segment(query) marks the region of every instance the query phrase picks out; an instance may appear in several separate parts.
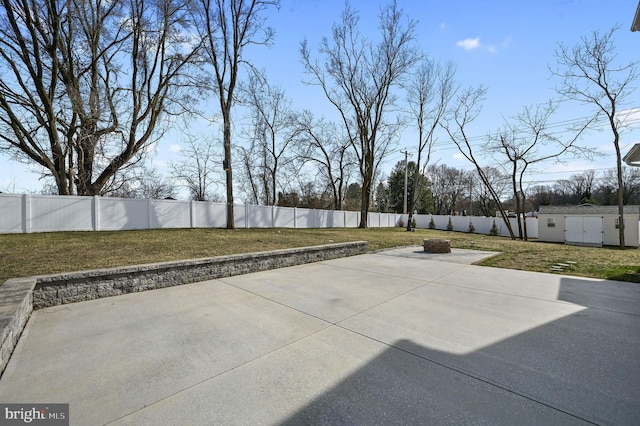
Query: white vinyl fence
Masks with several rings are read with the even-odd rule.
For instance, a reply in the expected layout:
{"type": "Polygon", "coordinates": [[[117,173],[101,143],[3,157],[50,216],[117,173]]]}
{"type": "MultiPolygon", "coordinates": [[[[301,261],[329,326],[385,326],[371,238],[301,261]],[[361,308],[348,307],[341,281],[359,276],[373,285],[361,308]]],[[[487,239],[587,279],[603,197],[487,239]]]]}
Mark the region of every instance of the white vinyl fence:
{"type": "MultiPolygon", "coordinates": [[[[494,221],[498,230],[498,235],[505,236],[510,236],[506,225],[501,217],[461,216],[452,216],[423,214],[425,215],[414,215],[416,222],[416,228],[428,228],[432,218],[436,229],[441,230],[447,230],[450,218],[453,231],[464,232],[469,232],[470,223],[473,225],[474,233],[489,235],[494,221]]],[[[526,217],[526,222],[527,238],[538,238],[538,218],[526,217]]],[[[517,238],[519,235],[517,223],[517,218],[513,217],[509,219],[512,228],[517,238]]],[[[401,215],[401,219],[405,225],[408,219],[406,215],[401,215]]]]}
{"type": "MultiPolygon", "coordinates": [[[[122,230],[169,228],[226,228],[226,204],[193,201],[134,199],[127,198],[0,194],[0,233],[19,233],[73,231],[122,230]]],[[[356,228],[359,224],[359,212],[322,210],[271,206],[234,205],[235,228],[356,228]]],[[[455,231],[468,232],[471,220],[476,233],[489,234],[494,219],[501,235],[509,235],[502,220],[497,218],[458,216],[416,215],[416,227],[427,229],[432,217],[437,229],[446,230],[450,218],[455,231]]],[[[368,218],[369,228],[398,226],[401,220],[406,224],[407,215],[370,212],[368,218]]],[[[537,238],[537,219],[527,218],[528,237],[537,238]]],[[[513,228],[517,233],[517,223],[511,218],[513,228]]]]}
{"type": "MultiPolygon", "coordinates": [[[[125,230],[163,228],[226,228],[226,204],[193,201],[134,199],[125,198],[0,194],[0,233],[21,233],[67,231],[125,230]]],[[[357,227],[359,223],[359,212],[349,211],[334,211],[270,206],[234,205],[234,223],[236,228],[332,228],[357,227]]],[[[400,214],[369,213],[369,227],[394,227],[400,219],[400,214]]]]}

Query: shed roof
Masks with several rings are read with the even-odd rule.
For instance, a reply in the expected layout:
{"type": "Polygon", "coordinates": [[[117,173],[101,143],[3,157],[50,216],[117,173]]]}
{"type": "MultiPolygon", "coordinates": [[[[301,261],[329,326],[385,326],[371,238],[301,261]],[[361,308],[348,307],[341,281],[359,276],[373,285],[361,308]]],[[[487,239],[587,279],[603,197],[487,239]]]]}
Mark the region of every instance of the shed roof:
{"type": "Polygon", "coordinates": [[[640,2],[639,2],[634,18],[632,22],[631,31],[640,31],[640,2]]]}
{"type": "MultiPolygon", "coordinates": [[[[571,214],[575,215],[594,214],[618,214],[618,206],[599,206],[587,204],[585,205],[552,206],[540,206],[539,215],[548,214],[571,214]]],[[[624,214],[640,214],[640,206],[636,205],[628,205],[624,207],[624,214]]]]}

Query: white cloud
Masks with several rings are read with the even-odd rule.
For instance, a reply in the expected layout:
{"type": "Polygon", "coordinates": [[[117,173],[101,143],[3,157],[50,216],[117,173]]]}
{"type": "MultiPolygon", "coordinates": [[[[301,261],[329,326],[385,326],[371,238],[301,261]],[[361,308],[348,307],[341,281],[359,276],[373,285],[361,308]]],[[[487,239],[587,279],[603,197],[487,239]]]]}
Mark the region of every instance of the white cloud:
{"type": "Polygon", "coordinates": [[[467,39],[459,41],[455,44],[460,47],[461,47],[466,50],[472,50],[477,48],[480,47],[480,39],[478,38],[467,38],[467,39]]]}
{"type": "Polygon", "coordinates": [[[473,38],[469,38],[456,42],[457,46],[467,50],[481,49],[489,53],[496,53],[500,50],[505,50],[510,46],[511,42],[511,36],[507,36],[498,44],[482,44],[479,37],[473,38]]]}
{"type": "Polygon", "coordinates": [[[174,152],[180,152],[182,149],[180,145],[176,144],[171,144],[169,148],[169,151],[174,152]]]}
{"type": "Polygon", "coordinates": [[[439,25],[439,29],[442,31],[446,28],[446,24],[443,22],[442,21],[439,25]]]}

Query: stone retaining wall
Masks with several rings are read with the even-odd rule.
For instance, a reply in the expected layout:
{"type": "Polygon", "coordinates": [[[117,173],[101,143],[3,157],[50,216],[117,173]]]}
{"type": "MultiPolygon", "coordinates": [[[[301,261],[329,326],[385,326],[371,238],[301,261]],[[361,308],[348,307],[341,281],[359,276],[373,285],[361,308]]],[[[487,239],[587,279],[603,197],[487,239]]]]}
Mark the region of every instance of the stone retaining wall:
{"type": "Polygon", "coordinates": [[[3,372],[9,359],[30,316],[33,309],[32,304],[32,291],[35,285],[36,281],[35,277],[8,279],[0,288],[0,374],[3,372]]]}
{"type": "Polygon", "coordinates": [[[0,352],[0,375],[4,369],[24,327],[34,309],[130,293],[261,271],[367,253],[367,243],[363,241],[253,253],[224,256],[210,258],[84,271],[52,275],[21,278],[7,280],[0,288],[0,330],[2,330],[0,352]]]}

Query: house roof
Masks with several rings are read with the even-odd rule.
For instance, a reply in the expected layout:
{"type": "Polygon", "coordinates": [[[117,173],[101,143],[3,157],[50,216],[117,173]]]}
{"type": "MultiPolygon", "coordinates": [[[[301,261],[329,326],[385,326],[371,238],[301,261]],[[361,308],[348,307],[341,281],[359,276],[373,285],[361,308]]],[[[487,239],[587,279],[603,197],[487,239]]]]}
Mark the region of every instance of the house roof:
{"type": "Polygon", "coordinates": [[[640,2],[639,2],[635,15],[635,16],[632,22],[631,31],[640,31],[640,2]]]}
{"type": "MultiPolygon", "coordinates": [[[[539,215],[550,214],[562,214],[587,215],[618,214],[618,206],[599,206],[586,204],[584,205],[552,206],[540,206],[539,211],[539,215]]],[[[623,210],[625,214],[640,214],[640,206],[636,205],[626,205],[623,210]]]]}
{"type": "MultiPolygon", "coordinates": [[[[624,155],[623,161],[628,165],[633,167],[637,167],[640,166],[640,144],[635,144],[625,156],[624,155]]],[[[640,32],[640,27],[639,30],[640,32]]]]}

